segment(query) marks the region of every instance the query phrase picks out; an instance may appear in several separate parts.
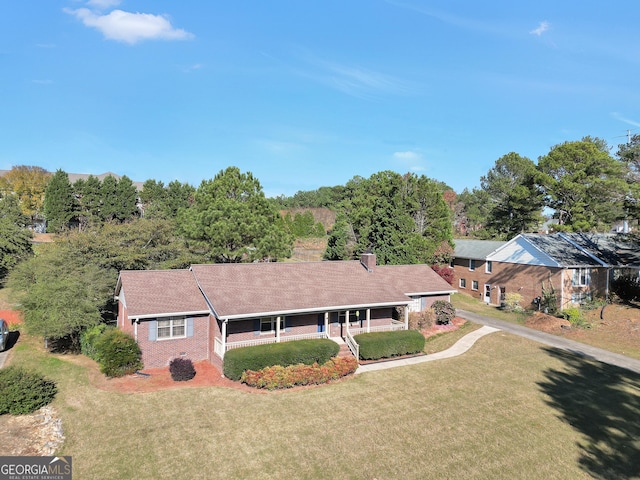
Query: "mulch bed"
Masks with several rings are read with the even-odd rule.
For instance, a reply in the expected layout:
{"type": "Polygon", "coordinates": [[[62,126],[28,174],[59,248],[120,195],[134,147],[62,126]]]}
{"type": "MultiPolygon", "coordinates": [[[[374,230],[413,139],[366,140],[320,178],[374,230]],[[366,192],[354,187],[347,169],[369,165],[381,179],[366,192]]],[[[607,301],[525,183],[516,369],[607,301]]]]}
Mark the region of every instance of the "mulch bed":
{"type": "Polygon", "coordinates": [[[428,329],[421,331],[426,338],[443,333],[454,331],[458,329],[468,321],[459,317],[455,317],[451,324],[443,325],[434,325],[428,329]]]}
{"type": "Polygon", "coordinates": [[[0,310],[0,318],[6,320],[9,326],[13,325],[17,325],[23,323],[23,320],[20,312],[15,310],[0,310]]]}

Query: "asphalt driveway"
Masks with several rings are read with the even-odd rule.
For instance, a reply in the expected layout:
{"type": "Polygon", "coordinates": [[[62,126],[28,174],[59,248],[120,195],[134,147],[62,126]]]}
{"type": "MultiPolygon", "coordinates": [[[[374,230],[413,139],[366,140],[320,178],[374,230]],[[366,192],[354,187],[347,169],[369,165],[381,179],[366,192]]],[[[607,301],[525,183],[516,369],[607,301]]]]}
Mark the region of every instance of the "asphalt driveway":
{"type": "Polygon", "coordinates": [[[598,361],[616,366],[640,373],[640,360],[632,358],[588,345],[522,326],[484,316],[458,309],[456,315],[472,322],[493,327],[549,346],[565,350],[575,354],[594,359],[598,361]]]}

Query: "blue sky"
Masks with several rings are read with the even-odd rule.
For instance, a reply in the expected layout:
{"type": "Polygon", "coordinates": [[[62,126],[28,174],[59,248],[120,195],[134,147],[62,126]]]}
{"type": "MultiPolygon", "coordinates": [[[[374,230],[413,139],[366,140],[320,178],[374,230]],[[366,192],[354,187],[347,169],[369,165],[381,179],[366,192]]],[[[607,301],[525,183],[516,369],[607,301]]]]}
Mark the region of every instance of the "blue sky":
{"type": "Polygon", "coordinates": [[[17,165],[39,165],[53,172],[59,168],[71,173],[121,173],[138,182],[151,178],[168,182],[175,179],[197,185],[231,164],[254,174],[270,196],[343,184],[356,175],[366,177],[381,170],[410,171],[445,182],[458,191],[475,187],[499,157],[513,151],[535,160],[557,144],[590,135],[604,138],[616,152],[628,129],[637,134],[640,129],[640,58],[637,1],[513,1],[326,0],[220,1],[108,0],[25,0],[0,3],[0,170],[17,165]]]}

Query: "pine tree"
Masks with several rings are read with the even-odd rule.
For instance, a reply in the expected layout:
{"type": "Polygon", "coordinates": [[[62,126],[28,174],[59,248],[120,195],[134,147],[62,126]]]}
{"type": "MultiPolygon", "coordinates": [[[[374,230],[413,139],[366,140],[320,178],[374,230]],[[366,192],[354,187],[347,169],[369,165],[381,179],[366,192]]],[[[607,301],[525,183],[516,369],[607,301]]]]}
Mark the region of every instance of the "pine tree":
{"type": "Polygon", "coordinates": [[[58,169],[49,182],[45,191],[44,206],[44,215],[47,222],[47,232],[58,232],[68,227],[70,221],[77,213],[75,197],[67,173],[58,169]]]}

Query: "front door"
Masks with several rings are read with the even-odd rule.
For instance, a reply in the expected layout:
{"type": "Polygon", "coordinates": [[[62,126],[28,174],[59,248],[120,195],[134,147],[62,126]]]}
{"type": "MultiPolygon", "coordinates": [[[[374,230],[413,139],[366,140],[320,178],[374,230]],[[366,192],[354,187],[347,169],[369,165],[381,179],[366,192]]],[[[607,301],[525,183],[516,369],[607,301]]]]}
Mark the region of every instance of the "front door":
{"type": "Polygon", "coordinates": [[[491,285],[489,284],[485,284],[484,287],[484,302],[488,304],[492,303],[491,302],[491,285]]]}
{"type": "Polygon", "coordinates": [[[320,333],[325,332],[325,325],[324,318],[324,314],[320,313],[317,317],[317,332],[320,333]]]}

